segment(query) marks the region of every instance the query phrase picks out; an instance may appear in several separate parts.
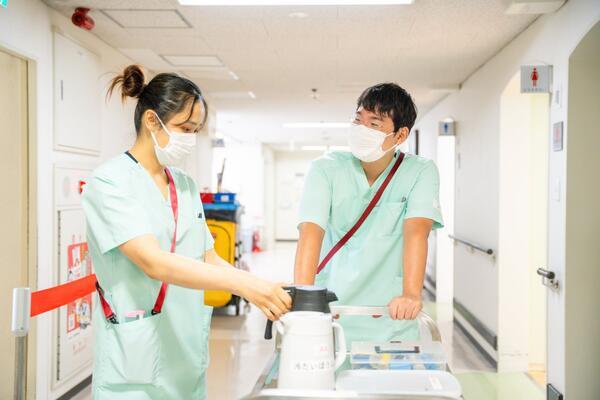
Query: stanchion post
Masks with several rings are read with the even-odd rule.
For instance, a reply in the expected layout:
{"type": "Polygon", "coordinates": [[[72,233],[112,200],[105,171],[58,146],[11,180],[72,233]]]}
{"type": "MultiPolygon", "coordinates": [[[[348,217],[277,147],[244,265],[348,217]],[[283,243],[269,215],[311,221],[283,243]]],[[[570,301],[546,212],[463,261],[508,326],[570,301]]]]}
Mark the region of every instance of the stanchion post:
{"type": "Polygon", "coordinates": [[[14,400],[26,400],[27,371],[27,335],[29,331],[31,300],[31,290],[28,288],[13,288],[13,295],[11,329],[15,339],[15,361],[14,400]]]}

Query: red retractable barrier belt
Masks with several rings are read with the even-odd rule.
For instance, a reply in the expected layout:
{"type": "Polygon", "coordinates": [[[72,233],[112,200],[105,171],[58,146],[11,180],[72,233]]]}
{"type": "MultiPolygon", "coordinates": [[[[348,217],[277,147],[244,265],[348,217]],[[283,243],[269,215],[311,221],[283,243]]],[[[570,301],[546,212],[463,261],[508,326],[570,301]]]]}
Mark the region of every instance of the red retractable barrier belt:
{"type": "Polygon", "coordinates": [[[31,307],[30,316],[33,317],[52,310],[64,305],[68,304],[96,290],[96,275],[92,274],[91,275],[54,287],[34,292],[31,295],[31,307]]]}
{"type": "Polygon", "coordinates": [[[329,252],[319,265],[317,271],[317,275],[323,270],[333,257],[348,241],[362,225],[374,209],[396,172],[399,168],[403,160],[405,155],[404,153],[400,153],[395,163],[382,184],[356,223],[340,240],[329,252]]]}

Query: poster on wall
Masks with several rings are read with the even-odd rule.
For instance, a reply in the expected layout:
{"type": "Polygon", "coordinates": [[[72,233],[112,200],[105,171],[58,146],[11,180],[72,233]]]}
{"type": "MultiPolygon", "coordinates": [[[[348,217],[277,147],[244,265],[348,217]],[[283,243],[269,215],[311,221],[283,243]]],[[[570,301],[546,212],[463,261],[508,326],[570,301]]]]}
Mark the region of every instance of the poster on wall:
{"type": "MultiPolygon", "coordinates": [[[[86,242],[72,243],[67,248],[67,282],[82,278],[88,275],[92,272],[92,263],[88,253],[88,246],[86,242]]],[[[90,294],[67,305],[67,325],[66,330],[68,335],[73,336],[77,334],[82,329],[86,329],[91,323],[91,309],[92,295],[90,294]]]]}
{"type": "MultiPolygon", "coordinates": [[[[56,375],[55,381],[59,384],[91,368],[93,356],[93,340],[92,323],[93,295],[89,294],[59,309],[56,328],[57,333],[55,369],[56,375]]],[[[85,277],[93,272],[93,266],[85,235],[85,219],[83,210],[79,208],[71,209],[58,209],[57,216],[59,283],[61,284],[85,277]]]]}

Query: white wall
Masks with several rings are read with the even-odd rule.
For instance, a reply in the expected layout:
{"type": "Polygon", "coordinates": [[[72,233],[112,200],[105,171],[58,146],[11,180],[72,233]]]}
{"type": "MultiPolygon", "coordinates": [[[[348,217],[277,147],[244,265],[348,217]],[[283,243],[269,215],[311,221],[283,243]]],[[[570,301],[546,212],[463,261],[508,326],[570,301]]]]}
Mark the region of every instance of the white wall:
{"type": "MultiPolygon", "coordinates": [[[[498,248],[499,196],[499,102],[503,90],[522,64],[545,63],[552,64],[554,69],[554,89],[560,92],[560,101],[552,106],[550,115],[551,123],[567,120],[566,95],[568,88],[568,57],[579,41],[600,17],[598,2],[593,0],[571,0],[555,13],[543,16],[464,82],[460,91],[451,94],[420,119],[417,126],[422,133],[423,154],[435,154],[436,122],[451,115],[457,122],[457,150],[455,234],[476,241],[502,252],[502,248],[498,248]]],[[[498,273],[496,263],[488,257],[470,253],[459,245],[455,255],[455,297],[464,304],[492,331],[498,332],[498,273]]],[[[565,386],[564,355],[564,320],[565,300],[563,295],[549,296],[549,322],[553,327],[549,332],[549,343],[556,344],[548,354],[549,380],[562,390],[565,386]]],[[[565,205],[563,197],[549,204],[549,265],[557,272],[560,279],[564,279],[565,263],[565,205]]],[[[550,193],[554,186],[564,184],[566,161],[564,152],[549,154],[550,193]]]]}
{"type": "Polygon", "coordinates": [[[264,178],[265,180],[263,146],[258,142],[241,142],[228,137],[225,141],[225,148],[214,148],[212,185],[211,189],[215,190],[217,185],[217,173],[220,172],[223,158],[226,158],[226,166],[221,190],[237,193],[239,202],[244,206],[245,212],[242,218],[242,227],[257,227],[264,235],[265,218],[264,178]]]}
{"type": "MultiPolygon", "coordinates": [[[[53,35],[53,27],[72,38],[91,51],[100,56],[103,86],[116,73],[120,73],[123,67],[133,62],[91,34],[74,27],[68,19],[51,10],[40,1],[34,0],[10,1],[7,9],[0,8],[0,25],[2,32],[0,39],[0,46],[15,52],[36,62],[36,73],[37,91],[35,99],[37,138],[37,163],[38,201],[37,206],[38,228],[38,269],[37,288],[51,287],[57,283],[57,274],[52,263],[55,258],[53,200],[54,196],[53,177],[53,163],[69,164],[94,167],[102,161],[112,157],[128,148],[135,138],[133,119],[134,103],[121,104],[119,96],[115,96],[109,103],[103,103],[101,112],[102,148],[100,157],[93,157],[54,151],[53,146],[53,35]]],[[[51,342],[53,334],[51,324],[52,315],[46,314],[34,319],[32,323],[37,327],[37,338],[30,348],[37,348],[37,375],[29,377],[31,383],[35,378],[36,399],[54,399],[67,390],[68,386],[51,389],[51,342]]],[[[97,93],[98,97],[104,99],[104,93],[97,93]]],[[[87,371],[78,378],[90,375],[87,371]]],[[[33,398],[34,393],[30,391],[29,396],[33,398]]]]}
{"type": "Polygon", "coordinates": [[[198,136],[196,147],[193,152],[186,161],[185,169],[189,174],[195,178],[198,188],[202,191],[206,188],[210,188],[212,182],[213,170],[212,172],[213,154],[212,141],[215,135],[216,129],[216,112],[211,106],[209,101],[209,110],[207,123],[198,136]]]}
{"type": "Polygon", "coordinates": [[[277,151],[275,155],[275,240],[297,240],[299,236],[297,225],[299,214],[300,201],[304,187],[305,176],[308,171],[311,161],[322,155],[322,152],[302,151],[277,151]]]}
{"type": "Polygon", "coordinates": [[[436,245],[435,249],[436,253],[436,274],[435,278],[436,282],[436,302],[441,303],[452,304],[454,293],[454,242],[447,236],[454,233],[455,169],[455,136],[440,136],[437,143],[437,161],[440,177],[440,203],[445,226],[435,232],[436,238],[436,245]]]}
{"type": "Polygon", "coordinates": [[[263,247],[267,250],[273,249],[275,245],[275,193],[276,188],[275,179],[275,151],[267,145],[263,145],[264,167],[264,182],[265,216],[265,226],[263,247]]]}

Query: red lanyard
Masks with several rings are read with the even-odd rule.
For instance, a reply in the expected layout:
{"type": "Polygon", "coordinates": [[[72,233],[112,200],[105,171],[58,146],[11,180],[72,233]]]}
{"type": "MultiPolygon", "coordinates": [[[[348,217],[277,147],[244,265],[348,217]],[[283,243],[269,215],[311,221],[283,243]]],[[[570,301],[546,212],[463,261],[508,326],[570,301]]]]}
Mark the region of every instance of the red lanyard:
{"type": "MultiPolygon", "coordinates": [[[[169,189],[171,206],[174,218],[174,231],[170,249],[171,253],[174,253],[176,248],[178,220],[178,198],[174,180],[170,171],[165,167],[165,172],[169,181],[169,189]]],[[[104,293],[98,282],[96,282],[96,286],[105,316],[108,321],[115,324],[118,323],[118,319],[109,304],[104,297],[104,293]]],[[[155,304],[151,311],[151,315],[159,314],[162,310],[168,286],[168,283],[162,282],[155,304]]]]}
{"type": "Polygon", "coordinates": [[[319,265],[317,271],[317,275],[321,272],[337,252],[343,247],[362,225],[373,210],[396,172],[399,168],[403,160],[405,155],[404,153],[400,153],[395,163],[382,184],[356,223],[340,240],[329,252],[319,265]]]}

